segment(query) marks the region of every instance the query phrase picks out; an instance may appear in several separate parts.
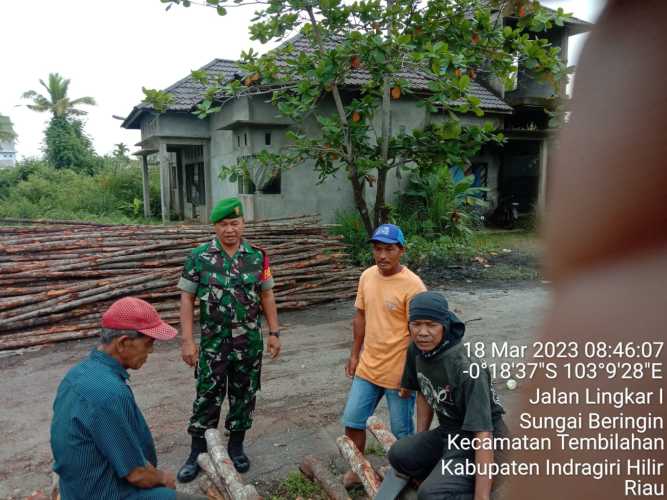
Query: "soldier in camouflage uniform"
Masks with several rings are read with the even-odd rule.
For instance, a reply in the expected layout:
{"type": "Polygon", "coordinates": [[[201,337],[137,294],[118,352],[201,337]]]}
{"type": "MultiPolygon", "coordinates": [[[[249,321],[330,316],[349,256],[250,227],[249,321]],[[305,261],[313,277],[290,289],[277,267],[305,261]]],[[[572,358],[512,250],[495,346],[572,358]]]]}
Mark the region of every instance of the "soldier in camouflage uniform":
{"type": "Polygon", "coordinates": [[[192,437],[191,454],[178,473],[179,482],[189,482],[195,478],[199,470],[196,460],[198,454],[206,450],[204,435],[206,429],[218,427],[222,402],[227,392],[229,399],[229,411],[224,425],[230,432],[228,451],[237,470],[242,473],[249,469],[249,461],[243,450],[244,433],[251,427],[255,404],[255,394],[259,390],[263,343],[260,327],[260,312],[266,316],[270,331],[268,349],[273,359],[279,354],[280,348],[277,313],[272,289],[274,285],[268,259],[264,251],[242,239],[244,225],[240,201],[234,197],[220,201],[211,214],[216,236],[213,240],[194,249],[187,259],[178,285],[181,290],[181,323],[183,331],[182,355],[185,362],[196,367],[197,393],[188,430],[192,437]],[[193,339],[192,330],[194,305],[196,297],[200,304],[201,343],[198,349],[193,339]]]}

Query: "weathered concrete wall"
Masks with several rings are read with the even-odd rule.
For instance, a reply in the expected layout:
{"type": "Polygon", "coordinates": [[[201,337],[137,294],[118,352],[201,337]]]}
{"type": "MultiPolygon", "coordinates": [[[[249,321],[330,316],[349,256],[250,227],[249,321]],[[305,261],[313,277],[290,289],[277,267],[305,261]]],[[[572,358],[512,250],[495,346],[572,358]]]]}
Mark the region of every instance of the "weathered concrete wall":
{"type": "Polygon", "coordinates": [[[158,117],[157,130],[157,135],[168,137],[180,137],[207,138],[210,136],[208,119],[200,119],[188,112],[189,113],[167,113],[158,117]]]}
{"type": "Polygon", "coordinates": [[[226,127],[235,122],[240,121],[248,121],[251,119],[250,112],[250,100],[246,97],[242,97],[225,103],[222,110],[211,118],[211,122],[215,121],[215,128],[226,127]]]}
{"type": "Polygon", "coordinates": [[[210,172],[212,204],[214,205],[218,200],[238,194],[237,183],[233,183],[227,180],[220,179],[219,175],[221,166],[234,163],[236,162],[237,155],[234,144],[234,132],[227,130],[217,130],[230,121],[228,116],[234,112],[235,108],[235,101],[227,105],[219,112],[209,118],[209,131],[211,139],[210,162],[210,172]]]}
{"type": "MultiPolygon", "coordinates": [[[[211,138],[211,175],[213,204],[221,198],[238,195],[238,184],[221,180],[218,175],[221,165],[236,163],[239,157],[256,154],[264,150],[277,152],[287,145],[286,133],[289,129],[284,118],[278,118],[276,109],[262,97],[256,97],[251,102],[245,98],[230,102],[218,113],[209,119],[209,131],[211,138]],[[270,145],[266,145],[266,134],[271,134],[270,145]],[[234,130],[220,130],[218,128],[232,126],[234,130]]],[[[280,194],[242,195],[247,217],[261,219],[319,213],[325,223],[334,222],[337,211],[354,211],[355,207],[351,185],[344,171],[320,184],[311,161],[282,172],[280,194]]],[[[405,95],[401,100],[392,102],[392,133],[397,134],[402,131],[424,126],[428,120],[437,121],[444,119],[442,115],[433,115],[427,118],[425,109],[416,106],[416,99],[405,95]]],[[[396,203],[398,196],[407,183],[407,174],[398,177],[393,169],[387,177],[386,197],[388,203],[396,203]]],[[[479,160],[489,163],[489,182],[493,191],[497,192],[498,159],[484,157],[479,160]]],[[[502,127],[502,117],[490,115],[480,119],[473,116],[464,118],[465,123],[481,125],[489,120],[497,127],[502,127]]],[[[305,133],[315,136],[319,134],[319,125],[313,117],[304,124],[305,133]]],[[[320,113],[325,115],[336,113],[331,100],[322,102],[320,113]]],[[[375,199],[375,187],[366,186],[365,195],[371,210],[375,199]]],[[[376,117],[374,123],[376,130],[381,131],[380,117],[376,117]]]]}

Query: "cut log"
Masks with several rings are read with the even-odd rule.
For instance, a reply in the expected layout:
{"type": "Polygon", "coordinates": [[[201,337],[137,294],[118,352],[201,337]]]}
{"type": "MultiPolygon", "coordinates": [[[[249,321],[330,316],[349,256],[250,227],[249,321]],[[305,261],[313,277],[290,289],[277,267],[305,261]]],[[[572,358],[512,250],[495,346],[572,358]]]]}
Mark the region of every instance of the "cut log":
{"type": "Polygon", "coordinates": [[[308,454],[304,459],[300,467],[301,472],[309,479],[318,483],[326,493],[331,500],[351,500],[346,490],[338,479],[314,456],[308,454]]]}
{"type": "Polygon", "coordinates": [[[386,426],[382,420],[373,414],[367,421],[367,428],[373,435],[384,449],[385,453],[388,453],[392,445],[396,442],[396,438],[386,426]]]}
{"type": "Polygon", "coordinates": [[[208,429],[205,434],[207,443],[208,453],[219,477],[221,478],[225,492],[230,496],[232,500],[259,500],[260,498],[253,485],[244,485],[229,456],[226,448],[222,443],[222,439],[217,429],[208,429]]]}
{"type": "Polygon", "coordinates": [[[198,456],[197,460],[198,464],[202,469],[212,484],[220,493],[222,498],[226,500],[231,500],[231,497],[227,494],[225,486],[222,479],[218,474],[209,453],[203,453],[198,456]]]}
{"type": "Polygon", "coordinates": [[[347,461],[350,465],[352,469],[360,479],[363,486],[367,494],[371,499],[375,497],[380,486],[381,481],[378,475],[364,456],[358,449],[350,438],[346,436],[340,436],[336,441],[338,447],[341,454],[347,461]]]}
{"type": "Polygon", "coordinates": [[[229,500],[229,497],[223,495],[208,477],[209,476],[205,475],[200,478],[199,484],[201,491],[204,492],[209,500],[229,500]]]}

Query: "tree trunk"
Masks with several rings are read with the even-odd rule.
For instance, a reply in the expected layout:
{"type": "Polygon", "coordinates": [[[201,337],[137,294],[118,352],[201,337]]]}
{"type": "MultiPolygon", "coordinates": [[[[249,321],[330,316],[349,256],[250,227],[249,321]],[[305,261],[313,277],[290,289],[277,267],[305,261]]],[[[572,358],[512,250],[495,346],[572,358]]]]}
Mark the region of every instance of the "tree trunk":
{"type": "MultiPolygon", "coordinates": [[[[376,199],[374,209],[374,223],[376,227],[381,224],[387,222],[387,211],[385,205],[386,180],[388,171],[388,155],[389,143],[391,135],[391,106],[390,87],[388,79],[390,75],[384,75],[381,115],[381,153],[382,167],[378,169],[378,175],[376,189],[376,199]]],[[[390,38],[392,26],[390,21],[387,31],[387,38],[390,38]]],[[[390,9],[393,4],[393,0],[387,0],[387,9],[390,9]]]]}
{"type": "MultiPolygon", "coordinates": [[[[355,204],[364,224],[366,230],[369,237],[371,236],[374,228],[363,192],[363,184],[359,179],[358,171],[354,162],[354,157],[348,122],[337,82],[332,82],[332,94],[340,122],[345,131],[346,160],[350,170],[349,175],[352,184],[355,204]]],[[[312,6],[307,6],[306,9],[310,19],[315,39],[318,45],[318,49],[322,55],[324,50],[319,27],[312,6]]]]}
{"type": "Polygon", "coordinates": [[[377,185],[376,197],[374,211],[374,221],[375,227],[388,221],[388,211],[385,202],[386,181],[389,170],[390,169],[384,168],[378,170],[377,185]]]}
{"type": "Polygon", "coordinates": [[[350,174],[349,176],[352,184],[355,203],[369,238],[371,237],[375,226],[374,226],[369,213],[363,190],[363,183],[358,178],[356,168],[350,166],[350,174]]]}

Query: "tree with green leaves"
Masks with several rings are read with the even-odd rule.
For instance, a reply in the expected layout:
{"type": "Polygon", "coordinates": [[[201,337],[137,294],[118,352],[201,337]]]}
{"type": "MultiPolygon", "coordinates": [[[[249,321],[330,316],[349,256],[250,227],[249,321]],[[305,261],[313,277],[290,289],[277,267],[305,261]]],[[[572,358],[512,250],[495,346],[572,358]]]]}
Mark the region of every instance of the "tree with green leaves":
{"type": "Polygon", "coordinates": [[[68,95],[70,81],[57,73],[49,73],[48,84],[41,79],[39,81],[46,91],[46,95],[41,94],[34,90],[29,90],[23,94],[23,99],[29,99],[33,102],[27,105],[28,108],[37,112],[47,112],[51,114],[51,118],[45,132],[45,140],[44,149],[47,161],[55,168],[70,168],[84,172],[91,173],[95,170],[96,162],[96,156],[89,138],[83,131],[83,124],[78,117],[85,116],[88,112],[80,108],[81,104],[91,106],[96,104],[94,98],[88,96],[72,99],[68,95]]]}
{"type": "Polygon", "coordinates": [[[44,150],[47,162],[56,169],[69,168],[76,171],[91,174],[95,172],[98,162],[90,139],[83,130],[83,125],[80,120],[55,115],[49,122],[45,132],[45,145],[44,150]]]}
{"type": "MultiPolygon", "coordinates": [[[[565,82],[567,70],[556,47],[538,34],[556,25],[562,26],[567,17],[563,11],[547,11],[533,0],[359,0],[351,3],[340,0],[206,0],[222,16],[230,6],[261,5],[250,27],[250,37],[263,43],[279,41],[296,32],[307,40],[308,51],[287,42],[261,56],[251,50],[241,55],[243,77],[223,82],[197,70],[192,76],[209,87],[195,112],[202,118],[219,111],[229,99],[267,94],[281,114],[293,120],[289,146],[278,153],[265,152],[252,159],[269,168],[284,168],[311,159],[321,181],[343,170],[351,183],[356,206],[368,234],[387,218],[386,191],[387,176],[392,169],[409,169],[417,166],[424,171],[467,165],[486,143],[505,140],[490,124],[470,124],[464,116],[485,116],[479,98],[472,93],[475,78],[509,83],[516,71],[516,58],[536,78],[542,78],[557,87],[565,82]],[[412,94],[427,112],[444,118],[410,130],[391,130],[392,107],[407,94],[412,94]],[[313,116],[320,124],[320,136],[307,135],[301,126],[313,116]],[[375,186],[374,202],[365,198],[366,185],[375,186]],[[416,93],[410,79],[421,79],[426,87],[416,93]],[[326,113],[321,103],[332,101],[334,112],[326,113]],[[517,21],[507,25],[503,20],[510,15],[517,21]]],[[[146,97],[158,110],[170,101],[166,93],[146,89],[146,97]]],[[[222,176],[232,177],[248,170],[243,161],[222,167],[222,176]]],[[[188,0],[160,0],[164,3],[190,6],[188,0]]]]}
{"type": "Polygon", "coordinates": [[[12,141],[16,139],[17,135],[14,129],[10,117],[0,114],[0,141],[12,141]]]}

